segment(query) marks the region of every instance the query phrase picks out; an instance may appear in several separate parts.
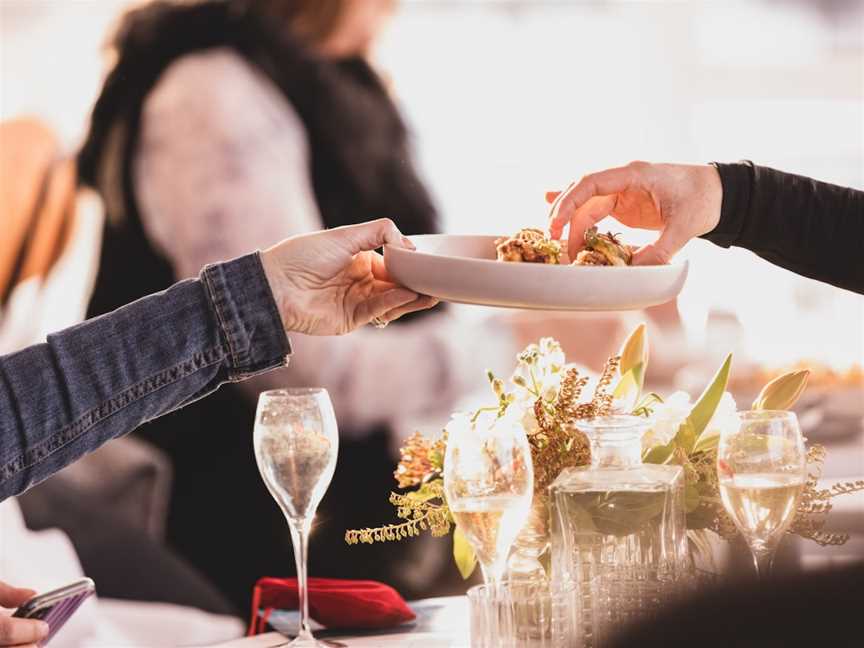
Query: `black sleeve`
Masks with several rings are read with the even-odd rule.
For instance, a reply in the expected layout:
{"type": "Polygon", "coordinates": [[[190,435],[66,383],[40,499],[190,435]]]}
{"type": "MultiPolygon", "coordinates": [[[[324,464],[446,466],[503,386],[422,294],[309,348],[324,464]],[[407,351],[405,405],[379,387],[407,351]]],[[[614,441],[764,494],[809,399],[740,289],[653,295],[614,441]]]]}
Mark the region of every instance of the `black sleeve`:
{"type": "Polygon", "coordinates": [[[834,185],[756,165],[750,161],[733,164],[714,164],[720,174],[723,191],[721,215],[717,228],[702,237],[722,247],[736,246],[748,249],[769,261],[799,274],[864,294],[864,192],[834,185]]]}

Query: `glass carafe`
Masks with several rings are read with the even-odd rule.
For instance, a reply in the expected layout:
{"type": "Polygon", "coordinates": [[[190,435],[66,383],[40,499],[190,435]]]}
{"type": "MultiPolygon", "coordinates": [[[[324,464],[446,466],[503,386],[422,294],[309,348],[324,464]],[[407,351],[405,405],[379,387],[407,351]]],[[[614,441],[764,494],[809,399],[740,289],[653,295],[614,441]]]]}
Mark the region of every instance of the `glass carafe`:
{"type": "Polygon", "coordinates": [[[592,465],[565,469],[550,487],[552,514],[552,582],[567,583],[575,581],[580,590],[582,645],[600,647],[613,629],[657,610],[671,596],[677,576],[687,565],[683,470],[679,466],[642,464],[641,436],[651,424],[645,418],[626,415],[614,415],[580,422],[575,425],[587,434],[591,442],[592,465]]]}

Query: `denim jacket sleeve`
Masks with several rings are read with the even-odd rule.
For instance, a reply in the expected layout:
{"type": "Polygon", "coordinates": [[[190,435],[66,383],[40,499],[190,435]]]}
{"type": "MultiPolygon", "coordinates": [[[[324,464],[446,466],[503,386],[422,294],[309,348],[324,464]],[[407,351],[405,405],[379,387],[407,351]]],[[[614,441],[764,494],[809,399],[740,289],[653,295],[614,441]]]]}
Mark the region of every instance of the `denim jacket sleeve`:
{"type": "Polygon", "coordinates": [[[163,292],[148,296],[113,312],[49,336],[46,342],[0,358],[0,500],[20,493],[109,440],[125,434],[148,421],[202,397],[227,381],[236,381],[285,364],[291,349],[257,253],[204,268],[198,280],[184,280],[163,292]]]}

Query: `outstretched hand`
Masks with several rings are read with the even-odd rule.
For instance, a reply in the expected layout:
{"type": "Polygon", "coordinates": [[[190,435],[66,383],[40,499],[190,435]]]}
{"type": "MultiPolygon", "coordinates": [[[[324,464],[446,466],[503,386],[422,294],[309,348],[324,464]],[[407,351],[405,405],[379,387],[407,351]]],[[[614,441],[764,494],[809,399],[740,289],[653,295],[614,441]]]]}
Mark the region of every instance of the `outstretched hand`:
{"type": "Polygon", "coordinates": [[[652,265],[665,264],[691,239],[713,230],[719,221],[722,198],[722,188],[718,172],[714,167],[706,165],[653,164],[644,162],[634,162],[629,165],[593,173],[570,185],[564,192],[547,192],[547,201],[553,203],[549,227],[552,238],[560,240],[565,226],[569,225],[568,251],[572,259],[584,246],[585,231],[609,214],[628,227],[661,231],[657,241],[636,251],[633,261],[634,265],[652,265]]]}
{"type": "MultiPolygon", "coordinates": [[[[48,626],[45,622],[38,620],[13,618],[0,610],[0,646],[14,646],[22,648],[35,648],[37,643],[48,635],[48,626]]],[[[0,607],[7,608],[17,608],[36,594],[33,590],[12,587],[0,580],[0,607]]]]}
{"type": "Polygon", "coordinates": [[[410,312],[429,308],[438,303],[436,299],[418,294],[395,284],[387,273],[383,257],[374,251],[386,244],[413,249],[413,244],[401,234],[391,220],[382,219],[362,224],[338,228],[290,238],[262,253],[262,261],[286,330],[314,335],[338,335],[347,333],[376,319],[388,322],[410,312]]]}

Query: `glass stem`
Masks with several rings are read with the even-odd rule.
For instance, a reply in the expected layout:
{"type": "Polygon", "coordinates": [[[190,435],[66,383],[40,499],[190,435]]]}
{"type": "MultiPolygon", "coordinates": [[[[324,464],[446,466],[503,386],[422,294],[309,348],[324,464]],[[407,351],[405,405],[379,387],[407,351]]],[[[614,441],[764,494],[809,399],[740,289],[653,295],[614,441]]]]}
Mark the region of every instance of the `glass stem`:
{"type": "Polygon", "coordinates": [[[502,580],[506,565],[506,561],[497,561],[486,564],[482,562],[480,564],[483,577],[484,583],[496,592],[502,580]]]}
{"type": "Polygon", "coordinates": [[[307,577],[308,541],[311,525],[311,520],[306,518],[294,519],[288,519],[293,544],[297,575],[300,619],[298,634],[299,638],[309,639],[313,638],[309,621],[308,592],[307,577]]]}
{"type": "Polygon", "coordinates": [[[774,550],[770,549],[760,549],[762,550],[751,549],[752,554],[757,576],[760,581],[769,577],[773,566],[774,550]]]}

